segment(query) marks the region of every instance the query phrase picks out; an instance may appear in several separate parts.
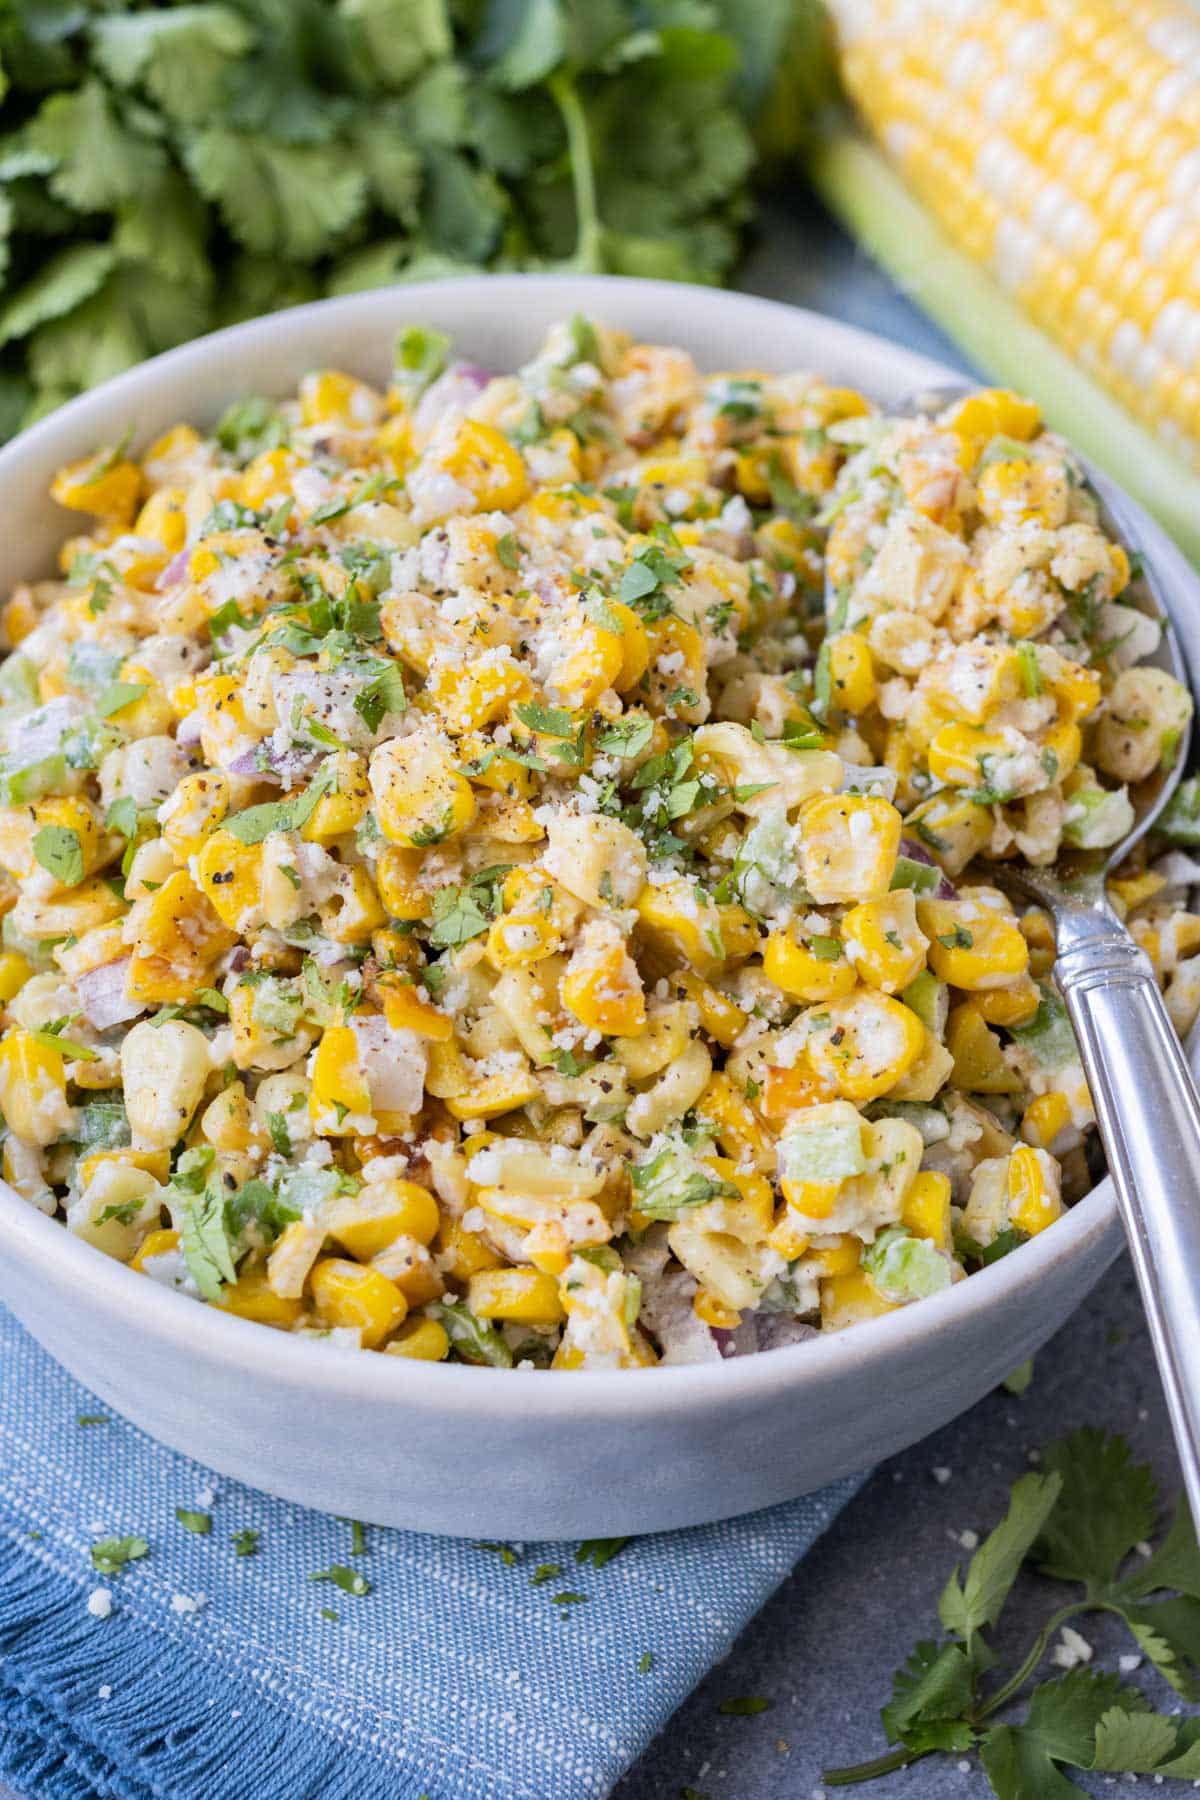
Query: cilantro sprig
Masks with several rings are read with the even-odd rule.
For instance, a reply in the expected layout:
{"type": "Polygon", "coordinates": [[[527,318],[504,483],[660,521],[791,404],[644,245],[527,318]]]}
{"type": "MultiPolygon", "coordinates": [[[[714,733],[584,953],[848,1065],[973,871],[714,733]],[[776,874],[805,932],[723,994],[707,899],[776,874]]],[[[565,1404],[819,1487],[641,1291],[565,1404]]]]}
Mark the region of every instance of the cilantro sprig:
{"type": "Polygon", "coordinates": [[[850,1786],[894,1772],[932,1754],[976,1750],[997,1800],[1066,1800],[1079,1789],[1064,1771],[1147,1774],[1200,1781],[1200,1718],[1155,1713],[1143,1693],[1111,1673],[1079,1667],[1033,1688],[1023,1719],[1007,1717],[1063,1627],[1088,1612],[1104,1611],[1124,1621],[1142,1654],[1185,1700],[1200,1698],[1200,1547],[1186,1502],[1182,1499],[1158,1551],[1130,1560],[1153,1536],[1159,1496],[1149,1468],[1135,1463],[1123,1437],[1084,1428],[1048,1447],[1039,1470],[1014,1483],[1005,1517],[979,1547],[964,1571],[956,1567],[943,1589],[938,1608],[944,1638],[920,1641],[894,1677],[892,1696],[880,1713],[890,1751],[867,1763],[824,1771],[827,1787],[850,1786]],[[1004,1674],[989,1638],[1025,1565],[1083,1590],[1051,1612],[1021,1660],[1004,1674]]]}
{"type": "MultiPolygon", "coordinates": [[[[269,4],[267,0],[169,7],[131,0],[117,8],[57,4],[7,7],[0,23],[8,139],[16,147],[0,174],[0,249],[6,272],[0,343],[8,347],[0,387],[0,437],[115,370],[222,324],[315,297],[458,268],[558,266],[713,283],[727,275],[738,249],[756,151],[749,126],[760,112],[797,137],[828,67],[827,35],[816,3],[745,0],[651,29],[638,0],[525,0],[510,6],[269,4]]],[[[269,399],[249,398],[226,410],[218,429],[223,452],[239,464],[288,442],[289,425],[269,399]]],[[[416,388],[437,374],[446,353],[436,333],[409,331],[397,356],[399,384],[416,388]]],[[[596,334],[584,329],[573,344],[579,360],[595,360],[596,334]]],[[[583,406],[571,429],[602,428],[583,406]]],[[[96,479],[124,452],[119,443],[98,464],[96,479]]]]}

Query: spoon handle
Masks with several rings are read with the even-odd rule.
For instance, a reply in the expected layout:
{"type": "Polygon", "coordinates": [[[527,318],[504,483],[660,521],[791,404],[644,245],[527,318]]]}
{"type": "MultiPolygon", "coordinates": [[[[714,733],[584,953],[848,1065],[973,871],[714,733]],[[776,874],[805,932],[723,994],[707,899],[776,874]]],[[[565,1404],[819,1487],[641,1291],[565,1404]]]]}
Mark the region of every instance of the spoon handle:
{"type": "Polygon", "coordinates": [[[1150,962],[1107,905],[1067,905],[1058,908],[1056,977],[1077,1037],[1150,1329],[1194,1518],[1200,1519],[1200,1096],[1155,980],[1150,962]]]}

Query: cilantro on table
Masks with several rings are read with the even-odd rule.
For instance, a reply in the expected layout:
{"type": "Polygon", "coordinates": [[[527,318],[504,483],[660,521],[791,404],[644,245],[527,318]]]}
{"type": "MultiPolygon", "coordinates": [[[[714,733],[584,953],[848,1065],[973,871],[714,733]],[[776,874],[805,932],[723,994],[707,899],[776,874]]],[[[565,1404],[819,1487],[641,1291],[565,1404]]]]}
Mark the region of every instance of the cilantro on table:
{"type": "Polygon", "coordinates": [[[997,1800],[1068,1800],[1080,1791],[1066,1770],[1200,1780],[1200,1718],[1155,1713],[1143,1693],[1108,1671],[1079,1667],[1034,1687],[1022,1718],[1010,1714],[1063,1626],[1089,1612],[1103,1611],[1122,1619],[1143,1656],[1186,1701],[1200,1699],[1200,1550],[1186,1501],[1182,1499],[1158,1550],[1145,1554],[1158,1520],[1158,1493],[1148,1467],[1134,1463],[1124,1438],[1084,1428],[1048,1447],[1039,1470],[1014,1483],[1005,1517],[979,1547],[964,1571],[956,1567],[938,1601],[943,1638],[919,1642],[894,1678],[892,1696],[880,1714],[890,1751],[866,1764],[824,1771],[826,1787],[849,1786],[887,1774],[934,1754],[976,1750],[997,1800]],[[989,1638],[1024,1567],[1080,1590],[1052,1612],[1015,1668],[1005,1671],[989,1638]]]}
{"type": "Polygon", "coordinates": [[[119,1574],[130,1562],[139,1560],[149,1554],[149,1546],[145,1538],[139,1535],[128,1535],[121,1537],[112,1536],[99,1539],[91,1546],[90,1554],[93,1567],[100,1573],[107,1576],[119,1574]]]}
{"type": "MultiPolygon", "coordinates": [[[[726,0],[684,9],[619,0],[490,0],[464,7],[442,0],[225,0],[204,3],[6,6],[0,15],[5,145],[0,161],[0,437],[106,376],[216,326],[331,293],[477,268],[559,267],[705,281],[722,279],[736,256],[757,156],[748,122],[761,119],[765,138],[791,137],[813,115],[828,48],[818,0],[726,0]]],[[[286,441],[286,425],[269,402],[248,399],[222,418],[221,444],[239,462],[286,441]]],[[[410,361],[419,379],[431,357],[418,345],[410,361]]]]}

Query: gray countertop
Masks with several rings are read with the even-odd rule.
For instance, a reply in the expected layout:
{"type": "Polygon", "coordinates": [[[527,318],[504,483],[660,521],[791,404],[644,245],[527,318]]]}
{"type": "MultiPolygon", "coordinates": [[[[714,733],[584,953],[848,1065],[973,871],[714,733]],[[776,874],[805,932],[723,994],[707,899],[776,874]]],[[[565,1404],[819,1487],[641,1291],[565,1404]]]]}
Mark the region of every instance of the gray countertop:
{"type": "MultiPolygon", "coordinates": [[[[998,1391],[941,1432],[880,1469],[617,1788],[612,1800],[677,1800],[685,1785],[715,1800],[812,1800],[821,1793],[821,1767],[875,1756],[884,1749],[877,1711],[889,1693],[891,1674],[919,1637],[935,1631],[937,1595],[962,1549],[957,1540],[964,1531],[987,1532],[1003,1512],[1008,1488],[1042,1446],[1079,1424],[1096,1424],[1125,1432],[1140,1459],[1150,1460],[1166,1496],[1173,1500],[1180,1484],[1160,1392],[1131,1274],[1124,1259],[1037,1359],[1033,1383],[1020,1399],[998,1391]],[[717,1711],[723,1697],[750,1694],[768,1697],[772,1708],[754,1717],[728,1717],[717,1711]]],[[[744,272],[743,285],[877,330],[947,361],[961,361],[952,348],[817,211],[782,193],[766,208],[761,239],[744,272]]],[[[860,1790],[872,1800],[970,1800],[991,1790],[975,1759],[933,1759],[860,1790]]],[[[1023,1646],[1055,1603],[1056,1586],[1036,1579],[1022,1580],[1005,1618],[1005,1641],[1023,1646]]],[[[1099,1663],[1109,1667],[1131,1646],[1108,1620],[1088,1620],[1083,1628],[1099,1663]]],[[[1165,1709],[1175,1702],[1165,1685],[1146,1681],[1146,1691],[1165,1709]]],[[[17,1799],[0,1785],[0,1800],[17,1799]]]]}

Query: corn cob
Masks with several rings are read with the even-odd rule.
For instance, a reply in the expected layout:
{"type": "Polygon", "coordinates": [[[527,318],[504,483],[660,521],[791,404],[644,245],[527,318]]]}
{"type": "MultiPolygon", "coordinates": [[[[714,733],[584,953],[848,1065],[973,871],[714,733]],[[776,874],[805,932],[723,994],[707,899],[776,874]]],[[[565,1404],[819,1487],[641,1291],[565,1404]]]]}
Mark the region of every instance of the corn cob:
{"type": "Polygon", "coordinates": [[[886,153],[956,246],[990,270],[1000,288],[1190,468],[1200,463],[1200,14],[1170,0],[990,0],[947,7],[938,0],[833,0],[846,87],[886,153]]]}

